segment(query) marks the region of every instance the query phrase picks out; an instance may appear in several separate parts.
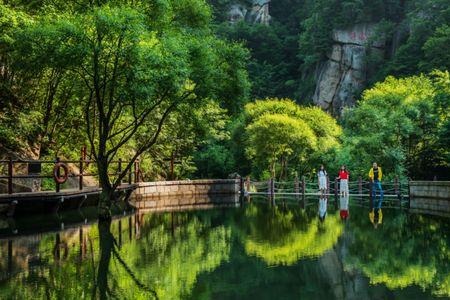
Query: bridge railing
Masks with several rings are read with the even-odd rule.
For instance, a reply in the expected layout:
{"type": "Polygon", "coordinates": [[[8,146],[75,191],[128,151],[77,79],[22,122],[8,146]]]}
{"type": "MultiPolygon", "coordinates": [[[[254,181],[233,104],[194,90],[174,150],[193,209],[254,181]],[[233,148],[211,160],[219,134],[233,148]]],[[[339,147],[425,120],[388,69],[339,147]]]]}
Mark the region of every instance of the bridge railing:
{"type": "MultiPolygon", "coordinates": [[[[78,178],[78,189],[81,190],[85,189],[84,178],[89,177],[93,178],[98,177],[98,173],[95,173],[97,161],[87,159],[71,160],[62,160],[58,158],[54,160],[25,160],[8,158],[7,160],[0,160],[0,182],[6,183],[6,189],[0,190],[0,194],[12,194],[17,192],[14,187],[17,180],[21,180],[32,179],[36,180],[43,179],[53,179],[55,184],[54,189],[55,192],[60,192],[61,187],[64,183],[58,182],[57,178],[78,178]],[[61,169],[68,172],[62,176],[61,169]]],[[[128,184],[139,182],[142,174],[139,167],[139,160],[136,160],[129,171],[126,179],[128,184]]],[[[121,159],[110,162],[111,170],[108,176],[119,176],[125,166],[126,162],[121,159]]],[[[41,182],[38,182],[38,188],[41,189],[41,182]]],[[[26,184],[25,188],[30,188],[26,184]]]]}
{"type": "MultiPolygon", "coordinates": [[[[243,185],[243,193],[250,195],[286,195],[303,196],[318,195],[319,191],[317,181],[307,181],[304,179],[300,180],[296,178],[292,181],[278,181],[271,179],[264,181],[253,181],[247,176],[243,185]]],[[[383,192],[386,197],[401,197],[408,196],[409,192],[409,186],[408,181],[402,181],[396,176],[393,180],[382,182],[383,192]]],[[[369,181],[364,181],[360,176],[357,181],[350,181],[348,184],[349,190],[349,194],[353,196],[370,196],[372,192],[372,183],[369,181]]],[[[330,181],[327,177],[327,186],[326,195],[333,195],[337,196],[341,193],[339,180],[337,179],[330,181]]]]}

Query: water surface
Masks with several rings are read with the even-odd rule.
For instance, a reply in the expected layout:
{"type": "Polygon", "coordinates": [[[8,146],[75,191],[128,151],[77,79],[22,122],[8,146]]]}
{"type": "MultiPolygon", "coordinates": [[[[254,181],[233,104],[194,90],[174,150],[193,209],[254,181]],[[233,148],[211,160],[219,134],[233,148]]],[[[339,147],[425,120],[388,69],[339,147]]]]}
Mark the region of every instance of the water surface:
{"type": "Polygon", "coordinates": [[[399,209],[384,209],[382,223],[375,226],[370,222],[367,208],[350,205],[350,218],[342,222],[338,211],[329,205],[324,222],[318,219],[318,205],[312,204],[303,209],[294,203],[274,207],[265,201],[246,204],[241,207],[178,212],[135,214],[118,217],[110,223],[97,224],[89,213],[78,217],[74,214],[53,219],[45,223],[43,218],[15,220],[16,232],[8,234],[9,227],[5,226],[0,231],[0,299],[80,299],[103,298],[132,299],[395,299],[429,299],[450,297],[450,244],[448,219],[409,213],[399,209]]]}

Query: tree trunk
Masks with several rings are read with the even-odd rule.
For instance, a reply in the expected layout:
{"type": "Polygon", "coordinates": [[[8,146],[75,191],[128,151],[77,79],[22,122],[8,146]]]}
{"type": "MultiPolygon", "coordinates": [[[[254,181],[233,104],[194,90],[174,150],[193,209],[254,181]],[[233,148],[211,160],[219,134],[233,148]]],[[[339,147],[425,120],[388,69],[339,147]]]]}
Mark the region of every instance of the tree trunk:
{"type": "Polygon", "coordinates": [[[98,268],[97,279],[97,286],[99,293],[99,299],[107,299],[108,287],[108,280],[109,266],[114,245],[114,239],[110,231],[111,219],[107,220],[99,220],[98,226],[99,230],[99,237],[100,255],[98,268]]]}
{"type": "Polygon", "coordinates": [[[111,220],[111,205],[113,200],[114,194],[114,192],[111,187],[107,188],[103,187],[101,192],[99,196],[98,207],[98,216],[99,220],[107,220],[105,221],[111,220]]]}
{"type": "Polygon", "coordinates": [[[108,171],[108,166],[106,160],[99,158],[97,162],[98,172],[99,179],[102,190],[101,194],[99,195],[98,208],[98,216],[100,220],[111,220],[111,213],[110,209],[112,204],[115,193],[113,188],[109,180],[108,171]]]}

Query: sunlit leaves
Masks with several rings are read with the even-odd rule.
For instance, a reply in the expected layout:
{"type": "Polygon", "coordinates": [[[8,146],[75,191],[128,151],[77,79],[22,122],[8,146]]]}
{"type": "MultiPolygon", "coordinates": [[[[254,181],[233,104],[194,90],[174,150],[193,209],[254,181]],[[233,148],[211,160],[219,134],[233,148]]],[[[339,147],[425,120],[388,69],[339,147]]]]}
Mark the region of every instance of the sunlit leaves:
{"type": "Polygon", "coordinates": [[[247,125],[246,130],[247,139],[246,144],[246,152],[249,158],[254,160],[254,165],[260,170],[269,169],[274,177],[276,172],[276,164],[280,162],[281,173],[286,172],[286,165],[294,165],[290,172],[298,171],[303,174],[313,169],[318,160],[324,159],[328,152],[339,146],[338,138],[341,134],[341,129],[332,117],[318,108],[301,107],[288,99],[266,99],[247,104],[244,116],[247,125]]]}
{"type": "Polygon", "coordinates": [[[349,154],[350,158],[341,157],[347,160],[353,170],[364,176],[372,161],[378,161],[389,174],[394,175],[426,176],[427,172],[424,168],[436,168],[440,173],[446,165],[441,162],[445,159],[446,151],[440,144],[438,133],[441,129],[442,124],[448,120],[448,103],[443,103],[438,99],[446,99],[442,96],[449,93],[445,89],[445,85],[435,83],[445,78],[445,73],[439,73],[433,79],[429,76],[422,75],[399,79],[389,77],[384,81],[365,91],[357,107],[346,111],[344,118],[345,136],[344,134],[345,156],[349,154]]]}

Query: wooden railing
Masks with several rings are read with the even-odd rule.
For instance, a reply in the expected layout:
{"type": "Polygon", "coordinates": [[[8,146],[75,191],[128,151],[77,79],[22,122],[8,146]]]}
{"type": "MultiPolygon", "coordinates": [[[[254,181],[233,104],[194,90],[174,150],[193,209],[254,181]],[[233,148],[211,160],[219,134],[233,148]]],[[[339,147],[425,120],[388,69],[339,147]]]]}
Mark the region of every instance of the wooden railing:
{"type": "MultiPolygon", "coordinates": [[[[307,181],[303,177],[300,181],[297,177],[291,181],[276,181],[273,179],[269,179],[265,181],[254,181],[250,180],[250,176],[241,180],[241,193],[251,195],[267,195],[271,197],[275,195],[286,195],[303,196],[301,197],[316,195],[318,194],[318,183],[307,181]]],[[[398,177],[396,177],[392,180],[382,182],[384,197],[397,197],[395,198],[406,197],[409,195],[409,185],[408,181],[400,181],[398,177]]],[[[348,182],[349,192],[350,196],[371,196],[372,192],[372,185],[370,181],[365,181],[360,177],[355,181],[348,182]]],[[[327,188],[325,194],[328,196],[333,196],[337,197],[341,191],[338,178],[331,182],[327,176],[327,188]]]]}
{"type": "MultiPolygon", "coordinates": [[[[14,179],[54,179],[55,183],[55,192],[60,192],[61,186],[62,184],[57,182],[54,173],[56,164],[60,163],[66,166],[70,170],[70,164],[74,165],[79,169],[78,174],[68,171],[67,178],[78,178],[78,190],[84,190],[84,177],[97,177],[99,173],[87,173],[96,164],[95,160],[84,159],[74,160],[62,160],[58,158],[54,160],[25,160],[8,158],[8,160],[0,160],[0,179],[7,179],[7,194],[14,194],[14,179]],[[26,165],[27,169],[26,174],[16,174],[15,170],[17,165],[26,165]],[[42,175],[42,167],[46,165],[53,165],[52,171],[42,175]]],[[[127,178],[128,184],[136,183],[139,182],[142,174],[139,167],[139,159],[133,162],[133,167],[129,170],[127,178]]],[[[116,161],[112,161],[110,166],[115,166],[115,171],[108,174],[110,176],[119,176],[122,172],[124,163],[121,158],[116,161]]],[[[57,168],[57,177],[61,176],[60,172],[60,168],[57,168]]]]}

